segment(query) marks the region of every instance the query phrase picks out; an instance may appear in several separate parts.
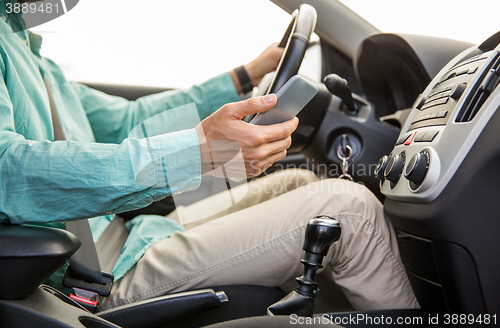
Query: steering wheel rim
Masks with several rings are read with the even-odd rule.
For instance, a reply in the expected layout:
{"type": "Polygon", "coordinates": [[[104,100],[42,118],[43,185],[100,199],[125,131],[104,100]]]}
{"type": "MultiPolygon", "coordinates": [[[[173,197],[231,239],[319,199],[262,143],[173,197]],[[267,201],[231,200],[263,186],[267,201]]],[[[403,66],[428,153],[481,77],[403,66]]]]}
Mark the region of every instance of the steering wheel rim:
{"type": "Polygon", "coordinates": [[[277,67],[275,76],[265,94],[276,93],[290,78],[298,73],[300,67],[306,51],[308,47],[310,38],[315,28],[317,19],[317,13],[314,7],[307,4],[303,4],[292,13],[292,19],[279,45],[281,47],[285,47],[284,53],[277,67]]]}

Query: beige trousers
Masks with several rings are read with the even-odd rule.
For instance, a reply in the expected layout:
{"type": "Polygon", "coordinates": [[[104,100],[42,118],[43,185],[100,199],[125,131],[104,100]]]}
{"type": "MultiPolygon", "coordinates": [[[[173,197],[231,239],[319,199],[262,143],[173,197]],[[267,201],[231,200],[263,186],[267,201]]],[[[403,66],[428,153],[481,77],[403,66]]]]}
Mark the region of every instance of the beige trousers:
{"type": "MultiPolygon", "coordinates": [[[[313,172],[297,169],[278,172],[248,183],[248,192],[242,200],[232,207],[201,221],[192,222],[184,233],[178,231],[171,237],[152,246],[132,269],[116,283],[111,294],[102,305],[104,309],[170,293],[218,285],[247,284],[278,286],[302,273],[303,267],[300,262],[305,228],[309,220],[318,215],[326,215],[336,218],[342,226],[342,237],[331,248],[323,263],[332,265],[332,277],[344,290],[351,304],[358,309],[414,308],[418,305],[401,262],[393,227],[385,218],[382,206],[373,194],[362,185],[338,179],[319,180],[313,172]]],[[[221,195],[215,195],[187,207],[180,207],[168,217],[177,218],[179,214],[197,217],[210,207],[210,213],[220,205],[217,199],[221,195]]]]}

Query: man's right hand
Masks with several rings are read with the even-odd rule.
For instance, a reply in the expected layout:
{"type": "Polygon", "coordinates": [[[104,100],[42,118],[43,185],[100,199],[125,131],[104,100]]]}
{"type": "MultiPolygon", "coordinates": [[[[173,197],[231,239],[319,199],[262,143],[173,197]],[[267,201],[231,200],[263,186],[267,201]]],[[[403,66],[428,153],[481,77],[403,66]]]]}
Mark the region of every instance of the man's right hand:
{"type": "Polygon", "coordinates": [[[226,104],[203,121],[196,129],[200,143],[202,167],[202,175],[234,158],[240,147],[242,152],[247,177],[257,176],[274,163],[286,156],[286,150],[291,146],[291,135],[298,125],[298,118],[279,124],[264,126],[253,125],[240,120],[247,115],[265,112],[273,107],[277,101],[276,95],[272,94],[262,97],[258,97],[234,103],[226,104]]]}

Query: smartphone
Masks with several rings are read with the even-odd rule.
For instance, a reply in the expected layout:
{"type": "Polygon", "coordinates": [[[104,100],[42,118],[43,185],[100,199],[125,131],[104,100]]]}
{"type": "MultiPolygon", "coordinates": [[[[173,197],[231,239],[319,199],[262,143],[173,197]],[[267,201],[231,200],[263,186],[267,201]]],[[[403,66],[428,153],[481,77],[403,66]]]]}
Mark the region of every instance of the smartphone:
{"type": "Polygon", "coordinates": [[[251,124],[260,125],[269,125],[281,123],[289,120],[296,116],[311,100],[317,93],[318,89],[316,86],[299,76],[295,75],[289,79],[277,93],[277,102],[275,106],[266,112],[257,114],[250,122],[251,124]]]}

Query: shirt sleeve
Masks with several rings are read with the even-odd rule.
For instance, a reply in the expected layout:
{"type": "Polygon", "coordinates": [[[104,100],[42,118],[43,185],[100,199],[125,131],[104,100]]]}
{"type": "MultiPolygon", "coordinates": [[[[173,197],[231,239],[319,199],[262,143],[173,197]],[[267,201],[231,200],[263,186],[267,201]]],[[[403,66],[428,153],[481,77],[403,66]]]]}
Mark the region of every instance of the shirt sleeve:
{"type": "Polygon", "coordinates": [[[0,220],[9,220],[14,223],[66,221],[80,219],[121,212],[143,207],[172,193],[197,189],[201,180],[201,164],[198,138],[195,129],[190,129],[144,138],[126,138],[119,144],[66,141],[35,141],[25,139],[22,135],[15,132],[15,115],[8,91],[2,78],[0,85],[0,220]]]}
{"type": "Polygon", "coordinates": [[[229,73],[225,73],[187,90],[178,89],[142,97],[133,102],[120,97],[108,95],[78,83],[72,83],[82,103],[93,130],[97,142],[114,143],[120,143],[133,128],[147,119],[165,111],[194,102],[198,111],[199,120],[203,120],[226,103],[240,101],[229,73]]]}

